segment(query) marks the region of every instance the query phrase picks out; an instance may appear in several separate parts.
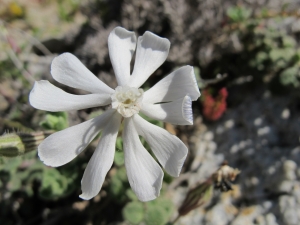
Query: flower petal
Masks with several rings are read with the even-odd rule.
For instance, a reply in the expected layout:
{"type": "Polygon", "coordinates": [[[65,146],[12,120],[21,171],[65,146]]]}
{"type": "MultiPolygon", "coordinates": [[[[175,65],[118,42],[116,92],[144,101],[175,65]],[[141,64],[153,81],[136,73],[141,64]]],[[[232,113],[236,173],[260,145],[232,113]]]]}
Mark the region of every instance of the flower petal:
{"type": "Polygon", "coordinates": [[[76,110],[106,105],[110,104],[111,102],[110,94],[98,94],[76,95],[70,94],[65,92],[61,89],[53,85],[49,82],[45,80],[36,81],[32,90],[29,97],[29,101],[32,106],[38,109],[55,112],[58,111],[63,111],[76,110]]]}
{"type": "Polygon", "coordinates": [[[123,133],[123,140],[125,161],[125,165],[129,182],[131,187],[137,196],[140,201],[149,201],[154,199],[159,196],[160,191],[162,184],[163,174],[162,170],[158,164],[144,147],[141,143],[131,118],[127,118],[129,119],[125,119],[125,123],[123,133]]]}
{"type": "Polygon", "coordinates": [[[110,119],[109,123],[105,127],[102,132],[102,135],[100,139],[97,147],[85,170],[81,183],[82,189],[82,194],[79,196],[83,199],[88,200],[96,196],[99,192],[103,184],[106,175],[113,163],[115,151],[116,140],[122,117],[116,112],[110,119]]]}
{"type": "Polygon", "coordinates": [[[192,110],[191,105],[192,107],[192,102],[189,96],[185,96],[185,97],[172,102],[159,104],[155,104],[145,103],[143,101],[142,107],[140,111],[141,112],[150,117],[154,119],[159,120],[177,125],[193,125],[193,117],[192,110]]]}
{"type": "Polygon", "coordinates": [[[73,126],[61,131],[55,133],[46,138],[38,147],[38,154],[41,160],[45,164],[49,166],[56,167],[66,164],[72,160],[84,150],[87,146],[95,137],[99,132],[107,123],[115,111],[111,109],[107,111],[101,115],[97,117],[80,124],[73,126]]]}
{"type": "Polygon", "coordinates": [[[57,81],[70,87],[81,89],[93,93],[103,93],[110,94],[115,91],[100,80],[89,70],[85,67],[77,57],[70,53],[64,53],[54,58],[51,65],[51,73],[54,79],[57,81]]]}
{"type": "Polygon", "coordinates": [[[130,76],[130,63],[131,59],[136,47],[136,37],[134,32],[127,31],[127,30],[121,27],[116,27],[110,34],[108,40],[108,45],[110,58],[116,77],[119,86],[125,86],[127,83],[130,76]]]}
{"type": "Polygon", "coordinates": [[[178,177],[188,152],[188,150],[184,143],[178,138],[174,135],[171,134],[167,131],[146,121],[138,115],[135,115],[133,118],[134,124],[139,135],[145,138],[151,149],[162,166],[171,176],[178,177]]]}
{"type": "Polygon", "coordinates": [[[135,63],[133,72],[129,82],[131,87],[140,87],[148,78],[166,59],[168,55],[170,44],[169,40],[165,38],[162,38],[148,31],[143,34],[143,36],[138,38],[137,50],[136,55],[135,63]]]}
{"type": "Polygon", "coordinates": [[[185,66],[176,70],[161,80],[151,88],[144,93],[143,100],[145,102],[153,103],[173,101],[188,95],[193,102],[199,98],[200,94],[196,79],[195,80],[194,70],[192,66],[185,66]]]}

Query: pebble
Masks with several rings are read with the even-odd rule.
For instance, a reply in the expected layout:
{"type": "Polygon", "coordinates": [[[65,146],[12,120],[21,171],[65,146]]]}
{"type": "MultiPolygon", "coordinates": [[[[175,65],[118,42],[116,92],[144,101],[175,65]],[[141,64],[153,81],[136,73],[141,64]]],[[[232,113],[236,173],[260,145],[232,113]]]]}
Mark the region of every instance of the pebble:
{"type": "Polygon", "coordinates": [[[259,117],[254,120],[254,125],[256,126],[260,126],[262,123],[262,118],[259,117]]]}
{"type": "Polygon", "coordinates": [[[233,127],[234,125],[234,120],[230,119],[231,120],[227,120],[224,125],[225,127],[225,128],[229,129],[233,127]]]}
{"type": "Polygon", "coordinates": [[[281,118],[284,119],[288,119],[290,116],[290,110],[286,108],[286,109],[283,110],[281,114],[281,118]]]}
{"type": "Polygon", "coordinates": [[[270,131],[270,127],[266,126],[266,127],[261,128],[257,130],[257,135],[260,136],[268,134],[270,131]]]}

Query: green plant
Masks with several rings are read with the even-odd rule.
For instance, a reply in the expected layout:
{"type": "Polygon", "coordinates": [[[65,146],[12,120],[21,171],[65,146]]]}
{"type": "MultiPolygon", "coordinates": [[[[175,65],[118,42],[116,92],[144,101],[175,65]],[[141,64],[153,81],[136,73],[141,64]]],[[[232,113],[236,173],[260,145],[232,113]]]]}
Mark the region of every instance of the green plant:
{"type": "Polygon", "coordinates": [[[43,198],[49,200],[54,200],[67,196],[74,191],[75,187],[73,184],[78,175],[74,169],[70,167],[64,167],[59,170],[54,168],[47,168],[43,167],[43,172],[41,182],[41,186],[39,189],[39,195],[43,198]]]}
{"type": "Polygon", "coordinates": [[[40,126],[47,130],[52,130],[59,131],[64,129],[68,127],[68,114],[65,112],[47,112],[44,120],[40,122],[40,126]]]}
{"type": "Polygon", "coordinates": [[[251,13],[251,11],[242,6],[235,7],[232,7],[227,10],[228,19],[224,26],[224,31],[237,36],[242,50],[229,59],[228,63],[224,63],[224,68],[215,67],[215,69],[226,73],[228,70],[232,71],[232,66],[230,66],[233,60],[235,62],[234,69],[234,74],[229,74],[229,76],[243,76],[240,74],[251,74],[255,81],[265,82],[272,91],[280,92],[284,86],[290,85],[295,88],[299,86],[299,76],[297,70],[300,70],[300,59],[299,54],[300,50],[297,44],[295,37],[289,32],[278,27],[278,23],[283,22],[283,16],[288,13],[284,11],[277,13],[272,12],[268,9],[264,8],[259,12],[251,13]],[[277,21],[277,23],[271,23],[268,21],[277,21]]]}
{"type": "Polygon", "coordinates": [[[128,191],[127,193],[132,201],[126,204],[122,211],[124,219],[131,224],[138,224],[142,222],[147,225],[162,225],[166,224],[169,220],[174,210],[174,206],[170,199],[163,197],[163,193],[161,193],[162,196],[152,201],[143,203],[138,201],[133,192],[128,191]]]}
{"type": "Polygon", "coordinates": [[[280,82],[284,85],[293,85],[295,87],[299,87],[300,81],[300,74],[299,67],[293,66],[295,67],[291,67],[284,70],[280,73],[280,82]]]}
{"type": "Polygon", "coordinates": [[[227,12],[227,16],[234,22],[239,22],[244,21],[249,18],[251,14],[251,10],[248,9],[241,6],[234,6],[236,7],[232,7],[228,8],[227,12]]]}
{"type": "Polygon", "coordinates": [[[139,224],[144,218],[144,216],[143,203],[135,201],[129,203],[123,208],[122,212],[124,219],[130,223],[131,224],[139,224]]]}
{"type": "Polygon", "coordinates": [[[163,225],[167,223],[168,221],[168,216],[165,209],[160,205],[157,204],[153,205],[149,205],[146,212],[145,219],[145,224],[148,225],[163,225]]]}

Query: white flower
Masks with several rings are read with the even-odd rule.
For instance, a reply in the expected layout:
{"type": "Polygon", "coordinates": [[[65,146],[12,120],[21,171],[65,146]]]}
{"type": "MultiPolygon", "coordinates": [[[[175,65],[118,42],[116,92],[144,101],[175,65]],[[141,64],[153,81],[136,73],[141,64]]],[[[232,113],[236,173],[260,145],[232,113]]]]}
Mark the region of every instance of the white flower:
{"type": "Polygon", "coordinates": [[[41,160],[47,165],[54,167],[60,166],[69,162],[82,152],[98,133],[102,131],[101,139],[85,170],[81,183],[83,193],[79,196],[84,199],[91,199],[99,193],[106,175],[113,163],[116,140],[120,124],[124,122],[123,136],[125,165],[129,182],[133,190],[141,201],[148,201],[156,198],[159,194],[162,185],[163,171],[158,164],[140,142],[139,135],[147,141],[160,164],[169,174],[175,177],[179,176],[183,164],[187,155],[188,149],[178,138],[165,130],[154,125],[141,118],[138,114],[140,112],[155,119],[179,125],[193,125],[191,102],[199,98],[200,94],[194,75],[193,67],[189,66],[181,67],[164,78],[150,89],[144,92],[140,87],[157,68],[166,60],[170,45],[168,39],[159,37],[148,31],[136,40],[135,32],[130,32],[123,28],[117,27],[109,34],[108,43],[110,57],[119,87],[114,90],[98,79],[73,55],[69,53],[64,53],[53,60],[51,67],[51,74],[56,81],[71,87],[88,91],[93,94],[81,95],[75,95],[67,93],[44,80],[36,82],[30,94],[30,104],[36,108],[53,112],[75,110],[112,104],[112,108],[95,118],[53,134],[44,140],[38,147],[38,153],[41,160]],[[130,76],[130,62],[135,49],[137,47],[135,65],[132,73],[130,76]]]}

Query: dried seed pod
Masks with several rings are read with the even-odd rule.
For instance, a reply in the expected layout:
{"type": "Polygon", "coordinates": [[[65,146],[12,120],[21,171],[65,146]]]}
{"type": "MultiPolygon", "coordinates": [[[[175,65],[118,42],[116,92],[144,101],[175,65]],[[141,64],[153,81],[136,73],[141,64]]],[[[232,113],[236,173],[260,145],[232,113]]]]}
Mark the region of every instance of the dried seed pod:
{"type": "Polygon", "coordinates": [[[214,173],[205,181],[200,183],[190,190],[188,192],[183,202],[178,210],[178,215],[173,222],[174,223],[182,216],[186,215],[192,210],[196,208],[204,205],[209,202],[212,197],[213,193],[213,185],[216,189],[220,189],[222,192],[226,192],[232,190],[232,186],[231,182],[235,180],[236,176],[240,173],[240,170],[232,168],[233,167],[228,166],[226,160],[219,169],[214,173]]]}
{"type": "Polygon", "coordinates": [[[198,185],[194,188],[189,191],[184,201],[178,210],[179,215],[182,216],[187,214],[192,210],[204,204],[209,200],[212,195],[212,183],[210,179],[208,179],[208,180],[198,185]]]}
{"type": "Polygon", "coordinates": [[[233,168],[227,165],[227,162],[225,162],[212,176],[212,178],[214,182],[215,188],[221,190],[222,192],[226,192],[230,190],[232,190],[232,186],[231,182],[235,180],[236,176],[240,173],[240,170],[233,168]]]}

